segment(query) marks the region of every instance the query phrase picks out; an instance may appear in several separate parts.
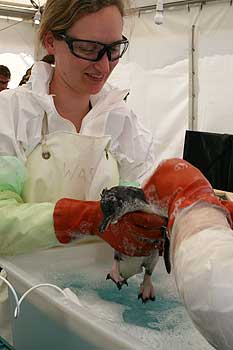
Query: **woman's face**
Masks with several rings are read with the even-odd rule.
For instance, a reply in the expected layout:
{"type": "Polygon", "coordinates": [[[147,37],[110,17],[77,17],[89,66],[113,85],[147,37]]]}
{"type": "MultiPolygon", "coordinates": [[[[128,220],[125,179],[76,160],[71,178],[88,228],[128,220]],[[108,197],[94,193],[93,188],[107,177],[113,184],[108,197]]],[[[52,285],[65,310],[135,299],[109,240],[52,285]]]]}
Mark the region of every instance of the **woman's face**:
{"type": "MultiPolygon", "coordinates": [[[[59,83],[65,85],[66,87],[76,91],[80,94],[88,95],[98,93],[101,89],[119,60],[116,60],[112,62],[109,61],[106,52],[104,55],[99,61],[95,62],[85,60],[77,57],[72,54],[67,44],[64,40],[56,40],[52,35],[45,40],[45,45],[49,54],[54,54],[56,62],[54,79],[58,79],[59,83]]],[[[110,44],[122,39],[123,22],[121,14],[116,6],[108,6],[95,13],[86,15],[80,19],[65,33],[70,37],[77,39],[97,41],[104,44],[110,44]]]]}

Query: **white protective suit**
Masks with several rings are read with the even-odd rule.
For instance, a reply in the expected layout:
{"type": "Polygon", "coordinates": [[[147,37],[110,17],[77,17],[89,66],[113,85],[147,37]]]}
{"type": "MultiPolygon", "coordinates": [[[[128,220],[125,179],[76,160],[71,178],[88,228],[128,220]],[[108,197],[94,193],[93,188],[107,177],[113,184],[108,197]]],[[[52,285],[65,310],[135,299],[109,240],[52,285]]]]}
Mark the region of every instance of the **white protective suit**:
{"type": "MultiPolygon", "coordinates": [[[[127,92],[114,89],[107,85],[99,94],[91,97],[92,110],[84,117],[79,134],[71,122],[61,117],[56,110],[52,96],[48,94],[49,85],[53,72],[53,67],[43,62],[38,62],[33,66],[31,79],[28,84],[16,89],[1,94],[0,103],[0,203],[0,255],[9,255],[29,252],[34,249],[48,248],[59,244],[54,232],[53,221],[53,214],[55,203],[58,199],[66,197],[84,200],[97,200],[103,188],[123,183],[142,182],[153,169],[154,161],[154,150],[153,139],[150,133],[142,127],[135,115],[129,111],[123,99],[127,92]]],[[[7,293],[3,294],[3,289],[0,294],[3,296],[0,307],[0,315],[7,307],[7,293]]],[[[10,334],[1,328],[1,334],[10,340],[10,334]]],[[[7,326],[7,318],[1,323],[7,326]]]]}
{"type": "Polygon", "coordinates": [[[98,196],[98,192],[110,184],[100,179],[104,176],[103,171],[97,169],[103,159],[99,155],[99,162],[95,161],[94,152],[108,153],[117,163],[119,182],[142,182],[154,168],[154,146],[152,136],[140,123],[135,115],[129,111],[123,99],[126,93],[107,86],[97,95],[91,97],[92,109],[83,120],[80,132],[78,135],[73,124],[59,115],[55,108],[52,96],[48,94],[49,85],[53,72],[53,68],[45,62],[38,62],[33,66],[31,79],[27,85],[13,90],[9,90],[1,95],[0,104],[0,169],[4,169],[4,174],[0,176],[0,211],[0,254],[13,254],[32,250],[33,246],[38,249],[53,246],[58,243],[53,228],[53,212],[56,200],[65,196],[69,197],[75,188],[61,190],[59,183],[54,184],[55,177],[59,177],[62,183],[66,180],[70,187],[73,182],[78,183],[81,177],[87,174],[88,170],[82,165],[83,173],[77,178],[73,177],[78,173],[76,168],[71,166],[74,159],[72,154],[78,145],[74,146],[73,151],[61,147],[65,140],[73,135],[86,140],[91,139],[91,144],[87,144],[84,148],[85,152],[80,160],[83,163],[92,163],[85,189],[80,185],[83,194],[79,193],[80,188],[73,194],[73,198],[95,200],[98,196]],[[36,162],[32,160],[32,154],[38,152],[36,148],[42,140],[42,125],[46,113],[47,123],[48,143],[51,134],[56,134],[55,148],[65,159],[61,165],[57,162],[59,169],[50,170],[44,175],[47,165],[43,166],[43,157],[36,162]],[[31,171],[34,171],[33,179],[41,172],[46,179],[40,187],[41,179],[29,184],[31,171]],[[5,158],[1,156],[16,156],[20,162],[5,158]],[[29,168],[29,172],[22,176],[24,163],[29,168]],[[19,231],[22,237],[27,233],[27,239],[20,244],[19,231]],[[97,148],[96,143],[98,138],[101,140],[97,148]],[[71,156],[70,165],[66,164],[71,156]],[[44,187],[47,181],[49,186],[44,187]],[[63,172],[62,176],[57,173],[63,172]],[[19,181],[19,176],[21,183],[17,185],[19,181]],[[43,172],[40,167],[44,167],[43,172]],[[32,204],[28,202],[37,202],[32,204]]]}
{"type": "Polygon", "coordinates": [[[233,276],[232,272],[233,268],[233,231],[229,226],[226,216],[226,214],[223,210],[206,203],[197,203],[189,208],[182,209],[176,219],[172,233],[172,249],[173,269],[179,294],[192,321],[200,332],[216,350],[233,350],[233,276]]]}

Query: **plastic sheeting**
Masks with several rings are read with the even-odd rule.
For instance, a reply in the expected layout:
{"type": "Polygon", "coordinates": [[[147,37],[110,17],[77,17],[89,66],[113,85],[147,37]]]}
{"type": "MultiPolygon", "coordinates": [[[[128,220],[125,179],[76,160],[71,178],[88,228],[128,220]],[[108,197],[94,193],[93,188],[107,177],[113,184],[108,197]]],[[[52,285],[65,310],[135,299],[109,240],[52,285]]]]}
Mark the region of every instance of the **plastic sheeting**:
{"type": "Polygon", "coordinates": [[[220,133],[224,132],[233,133],[233,100],[231,96],[233,85],[233,50],[232,41],[233,29],[232,25],[233,17],[233,8],[229,1],[220,3],[208,3],[202,7],[198,6],[193,6],[182,8],[165,9],[163,24],[159,26],[154,23],[154,13],[143,13],[139,16],[132,16],[125,19],[125,34],[130,38],[130,47],[123,60],[122,65],[118,65],[110,80],[117,85],[130,88],[130,94],[127,100],[129,104],[154,134],[156,145],[157,162],[164,158],[177,157],[182,157],[185,133],[191,123],[189,119],[191,112],[191,94],[196,95],[197,105],[195,117],[196,121],[195,125],[197,130],[220,133]],[[195,91],[191,91],[191,51],[191,39],[193,26],[195,26],[194,44],[195,48],[194,56],[195,62],[194,68],[196,82],[195,91]]]}
{"type": "MultiPolygon", "coordinates": [[[[182,156],[185,131],[188,126],[188,92],[187,65],[187,59],[162,69],[157,69],[148,71],[143,69],[136,64],[132,63],[118,67],[118,72],[125,75],[124,86],[128,78],[130,87],[130,94],[126,100],[129,105],[153,134],[155,139],[155,143],[156,163],[165,158],[169,157],[182,156]]],[[[114,83],[114,75],[111,82],[114,83]]]]}
{"type": "Polygon", "coordinates": [[[228,1],[227,3],[204,6],[198,23],[198,46],[199,66],[198,79],[199,77],[198,116],[198,130],[212,132],[229,133],[233,134],[233,120],[232,116],[233,110],[233,101],[232,97],[233,83],[233,47],[232,43],[233,31],[233,8],[228,1]]]}
{"type": "Polygon", "coordinates": [[[155,149],[157,164],[164,158],[175,157],[182,157],[185,131],[188,127],[188,123],[189,103],[188,99],[189,93],[189,67],[188,63],[189,47],[189,38],[190,18],[194,17],[196,13],[189,14],[187,10],[169,10],[165,13],[164,24],[160,26],[154,24],[154,12],[141,14],[140,17],[136,16],[127,17],[125,21],[125,35],[130,39],[130,46],[121,64],[117,66],[110,79],[111,83],[119,87],[130,88],[130,94],[127,100],[129,105],[153,134],[155,139],[155,149]]]}

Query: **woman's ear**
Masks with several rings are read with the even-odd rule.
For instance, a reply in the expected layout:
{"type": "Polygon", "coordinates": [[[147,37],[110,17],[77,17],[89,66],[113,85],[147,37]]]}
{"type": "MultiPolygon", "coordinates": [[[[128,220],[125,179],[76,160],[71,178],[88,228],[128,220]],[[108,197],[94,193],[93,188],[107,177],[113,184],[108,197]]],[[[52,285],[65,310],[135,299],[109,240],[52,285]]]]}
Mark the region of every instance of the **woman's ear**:
{"type": "Polygon", "coordinates": [[[50,31],[45,34],[43,42],[44,46],[46,49],[49,55],[50,54],[54,54],[55,52],[54,42],[55,40],[53,33],[50,31]]]}

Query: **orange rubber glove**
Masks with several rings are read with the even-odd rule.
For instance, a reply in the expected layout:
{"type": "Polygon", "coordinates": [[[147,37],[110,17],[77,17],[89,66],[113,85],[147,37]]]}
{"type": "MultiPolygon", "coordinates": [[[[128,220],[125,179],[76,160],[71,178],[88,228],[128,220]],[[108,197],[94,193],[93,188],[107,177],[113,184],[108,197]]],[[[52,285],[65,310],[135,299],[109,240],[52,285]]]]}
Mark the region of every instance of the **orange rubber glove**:
{"type": "Polygon", "coordinates": [[[232,223],[233,221],[233,202],[226,200],[221,200],[220,198],[221,204],[229,211],[231,218],[232,223]]]}
{"type": "Polygon", "coordinates": [[[81,234],[97,235],[111,245],[112,247],[120,252],[129,256],[145,256],[150,254],[151,250],[157,247],[157,241],[163,238],[160,228],[166,224],[164,218],[154,214],[148,214],[140,212],[128,213],[123,216],[116,224],[110,224],[106,230],[102,233],[99,232],[99,227],[103,219],[103,215],[99,201],[82,201],[70,199],[61,199],[56,203],[53,216],[55,232],[58,239],[61,243],[69,243],[79,235],[81,234]]]}
{"type": "Polygon", "coordinates": [[[175,219],[180,210],[189,206],[197,202],[207,202],[215,206],[222,208],[227,214],[229,222],[231,223],[230,215],[227,209],[216,196],[210,184],[203,174],[195,167],[183,159],[173,158],[175,159],[169,159],[161,162],[153,174],[143,187],[143,190],[148,201],[157,205],[168,218],[168,230],[170,234],[175,219]]]}

